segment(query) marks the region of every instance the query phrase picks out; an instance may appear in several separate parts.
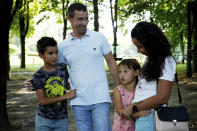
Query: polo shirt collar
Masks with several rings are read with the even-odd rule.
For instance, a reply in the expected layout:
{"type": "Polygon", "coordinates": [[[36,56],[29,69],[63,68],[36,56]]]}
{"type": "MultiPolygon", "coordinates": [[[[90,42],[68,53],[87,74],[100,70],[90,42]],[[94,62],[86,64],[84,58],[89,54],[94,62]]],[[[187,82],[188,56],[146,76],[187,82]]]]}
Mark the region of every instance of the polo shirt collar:
{"type": "MultiPolygon", "coordinates": [[[[77,38],[75,37],[74,36],[73,38],[72,33],[69,34],[67,39],[69,40],[73,40],[77,38]]],[[[91,30],[87,29],[86,33],[82,38],[82,39],[87,36],[90,36],[90,31],[91,30]]]]}

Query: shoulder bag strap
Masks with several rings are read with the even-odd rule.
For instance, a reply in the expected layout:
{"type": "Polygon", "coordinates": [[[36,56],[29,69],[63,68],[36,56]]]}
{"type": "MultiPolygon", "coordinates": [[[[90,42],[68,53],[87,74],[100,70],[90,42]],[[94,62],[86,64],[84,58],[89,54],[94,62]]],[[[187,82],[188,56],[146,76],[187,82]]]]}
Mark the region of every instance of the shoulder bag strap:
{"type": "Polygon", "coordinates": [[[182,99],[179,87],[178,80],[178,76],[176,71],[175,75],[176,83],[178,88],[178,92],[179,102],[180,106],[182,103],[182,99]]]}

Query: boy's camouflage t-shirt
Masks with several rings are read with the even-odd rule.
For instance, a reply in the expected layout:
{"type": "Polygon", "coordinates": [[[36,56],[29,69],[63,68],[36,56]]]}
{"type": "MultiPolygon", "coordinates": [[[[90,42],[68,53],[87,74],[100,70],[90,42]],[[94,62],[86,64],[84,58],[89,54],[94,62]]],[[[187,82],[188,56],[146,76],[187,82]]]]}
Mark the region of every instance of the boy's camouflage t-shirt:
{"type": "MultiPolygon", "coordinates": [[[[41,67],[34,75],[33,78],[33,85],[36,91],[38,89],[43,89],[45,96],[50,98],[53,97],[61,96],[65,94],[66,94],[66,81],[68,78],[68,72],[65,64],[57,64],[56,69],[55,71],[51,72],[44,71],[41,67]]],[[[38,109],[37,114],[43,117],[50,119],[61,119],[66,118],[68,117],[66,103],[67,105],[66,99],[65,101],[59,102],[55,104],[45,106],[39,105],[38,109]]]]}

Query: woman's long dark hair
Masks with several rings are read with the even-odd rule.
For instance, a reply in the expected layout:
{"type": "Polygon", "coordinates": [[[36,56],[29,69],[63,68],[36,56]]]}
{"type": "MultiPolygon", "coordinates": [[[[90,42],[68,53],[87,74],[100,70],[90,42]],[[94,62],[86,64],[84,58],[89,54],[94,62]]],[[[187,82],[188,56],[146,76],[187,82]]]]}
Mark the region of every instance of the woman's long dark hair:
{"type": "Polygon", "coordinates": [[[157,25],[150,22],[147,22],[143,21],[136,24],[136,25],[131,32],[131,37],[136,39],[139,40],[144,47],[148,54],[147,58],[141,70],[140,75],[148,81],[157,80],[161,75],[162,77],[162,70],[164,67],[165,62],[165,58],[168,56],[172,56],[171,50],[171,46],[168,40],[162,31],[157,25]]]}

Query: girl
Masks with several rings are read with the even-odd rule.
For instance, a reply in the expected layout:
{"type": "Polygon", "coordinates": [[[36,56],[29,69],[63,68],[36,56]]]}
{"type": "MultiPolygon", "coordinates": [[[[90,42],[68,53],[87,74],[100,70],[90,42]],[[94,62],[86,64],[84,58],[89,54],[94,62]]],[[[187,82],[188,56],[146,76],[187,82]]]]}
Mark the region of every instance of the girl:
{"type": "MultiPolygon", "coordinates": [[[[120,86],[116,88],[114,88],[114,95],[115,109],[116,111],[114,115],[114,120],[113,131],[134,131],[135,126],[134,125],[134,120],[135,119],[131,118],[128,120],[124,119],[121,117],[123,109],[127,107],[127,106],[131,104],[134,97],[135,88],[137,83],[137,79],[138,73],[140,69],[140,66],[137,60],[133,59],[126,59],[122,61],[121,61],[118,66],[119,70],[119,76],[122,86],[120,86]]],[[[149,113],[145,111],[143,112],[139,112],[135,114],[133,114],[134,117],[138,117],[147,115],[149,113]]]]}
{"type": "MultiPolygon", "coordinates": [[[[142,54],[147,56],[146,60],[139,74],[140,77],[138,86],[136,88],[134,101],[135,103],[129,106],[122,112],[124,118],[129,118],[132,113],[140,111],[153,109],[158,107],[164,104],[167,104],[170,96],[173,81],[176,70],[176,63],[172,55],[171,50],[171,45],[162,31],[158,26],[150,22],[140,22],[132,29],[131,34],[132,40],[135,46],[137,47],[138,53],[142,53],[142,54]]],[[[145,117],[141,117],[136,120],[135,127],[135,131],[154,131],[154,127],[153,110],[152,113],[145,117]]]]}

